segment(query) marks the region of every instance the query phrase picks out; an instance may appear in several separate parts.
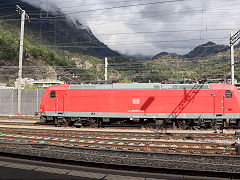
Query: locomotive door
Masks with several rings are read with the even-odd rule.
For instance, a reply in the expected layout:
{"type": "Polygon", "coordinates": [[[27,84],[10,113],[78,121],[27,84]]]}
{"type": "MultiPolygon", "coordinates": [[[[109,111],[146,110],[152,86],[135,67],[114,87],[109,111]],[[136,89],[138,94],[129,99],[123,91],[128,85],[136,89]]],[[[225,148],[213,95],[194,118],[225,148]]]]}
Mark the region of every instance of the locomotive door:
{"type": "Polygon", "coordinates": [[[58,111],[58,114],[63,114],[64,110],[64,97],[65,91],[57,91],[56,99],[55,108],[57,113],[58,111]]]}
{"type": "Polygon", "coordinates": [[[220,117],[223,116],[224,110],[224,97],[223,95],[219,95],[222,93],[218,93],[220,94],[216,96],[214,96],[214,105],[215,103],[214,107],[214,111],[215,115],[220,117]]]}
{"type": "Polygon", "coordinates": [[[225,92],[224,101],[224,113],[232,113],[233,109],[232,98],[232,92],[230,90],[226,90],[225,92]]]}

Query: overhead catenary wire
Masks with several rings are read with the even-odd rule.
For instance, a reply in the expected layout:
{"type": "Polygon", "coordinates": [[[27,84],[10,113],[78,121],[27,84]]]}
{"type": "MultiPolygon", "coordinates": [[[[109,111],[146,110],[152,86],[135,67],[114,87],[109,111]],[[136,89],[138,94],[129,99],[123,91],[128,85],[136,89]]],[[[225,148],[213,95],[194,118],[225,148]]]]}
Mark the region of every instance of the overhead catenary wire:
{"type": "MultiPolygon", "coordinates": [[[[147,33],[141,32],[137,32],[137,34],[147,34],[158,33],[160,32],[145,32],[147,33]]],[[[115,35],[120,35],[121,33],[115,33],[117,34],[112,34],[115,35]]],[[[175,33],[173,32],[165,32],[168,33],[175,33]]],[[[135,42],[131,42],[130,45],[133,45],[131,44],[135,42]]],[[[187,30],[183,32],[188,32],[188,30],[187,30]]],[[[64,44],[66,45],[67,44],[65,43],[61,45],[65,45],[64,44]]],[[[73,42],[75,43],[79,43],[79,42],[73,42]]],[[[57,46],[59,44],[56,44],[56,48],[57,46]]],[[[110,34],[105,34],[108,35],[112,35],[110,34]]],[[[171,42],[173,41],[169,42],[169,43],[173,43],[171,42]]],[[[124,34],[124,33],[121,34],[125,35],[124,34]]],[[[88,47],[91,48],[91,46],[88,47]]],[[[222,39],[217,39],[220,40],[222,39]]],[[[80,44],[81,43],[83,42],[80,42],[80,44]]],[[[141,41],[140,44],[142,43],[141,41]]],[[[80,47],[82,46],[77,46],[80,47]]],[[[105,45],[104,48],[106,47],[105,45]]],[[[139,43],[138,41],[137,43],[139,43]]],[[[125,43],[124,45],[126,45],[125,43]]],[[[58,47],[60,47],[59,45],[58,47]]],[[[100,46],[99,48],[101,48],[100,46]]],[[[127,67],[126,68],[127,70],[127,67]]]]}
{"type": "Polygon", "coordinates": [[[117,9],[124,8],[133,7],[140,6],[153,5],[157,4],[170,3],[178,2],[189,1],[187,0],[166,0],[164,1],[151,2],[147,3],[141,3],[128,5],[116,6],[103,8],[95,9],[86,10],[75,12],[64,13],[64,15],[57,15],[57,17],[61,17],[67,15],[77,14],[84,13],[99,11],[103,11],[113,9],[117,9]]]}
{"type": "MultiPolygon", "coordinates": [[[[174,33],[191,32],[198,32],[203,30],[201,29],[180,29],[178,30],[166,30],[150,31],[144,31],[128,32],[121,32],[109,33],[105,33],[99,34],[101,33],[95,33],[95,35],[104,36],[122,35],[127,35],[144,34],[150,34],[167,33],[174,33]]],[[[232,31],[239,30],[236,28],[215,28],[211,29],[208,29],[208,31],[232,31]]],[[[43,33],[47,33],[64,32],[69,32],[69,30],[62,30],[64,29],[60,30],[42,31],[43,33]]]]}
{"type": "MultiPolygon", "coordinates": [[[[222,8],[222,6],[217,6],[215,7],[210,7],[205,10],[208,10],[222,8]]],[[[227,8],[225,7],[237,5],[240,4],[240,3],[232,3],[234,4],[226,5],[224,6],[225,10],[227,8]]],[[[196,10],[196,12],[203,12],[201,11],[203,10],[200,9],[196,10]]],[[[67,15],[69,13],[66,12],[62,12],[67,15]]],[[[116,13],[119,14],[127,14],[125,13],[116,13]]],[[[130,12],[133,13],[140,13],[138,12],[130,12]]],[[[94,12],[94,10],[91,10],[91,12],[94,12]]],[[[82,11],[77,12],[80,13],[82,13],[82,11]]],[[[157,13],[153,11],[152,11],[152,13],[157,13]]],[[[184,12],[187,13],[189,13],[189,11],[184,12]]],[[[73,6],[72,8],[76,7],[77,6],[73,6]]],[[[180,13],[182,12],[178,12],[176,13],[180,13]]],[[[87,16],[89,17],[89,13],[87,16]]],[[[71,10],[70,13],[72,13],[71,10]]],[[[140,12],[143,13],[145,12],[140,12]]],[[[97,9],[96,11],[98,11],[97,9]]],[[[190,12],[191,14],[191,11],[190,12]]]]}
{"type": "MultiPolygon", "coordinates": [[[[77,46],[70,46],[72,47],[66,46],[63,47],[67,48],[76,47],[82,48],[84,47],[79,46],[75,45],[77,46]]],[[[91,47],[98,48],[104,48],[107,46],[102,47],[88,46],[85,48],[93,48],[91,47]]],[[[114,35],[119,35],[122,33],[117,33],[115,34],[111,34],[114,35]]],[[[127,46],[127,44],[121,44],[121,46],[127,46]]],[[[117,44],[113,44],[113,46],[117,46],[119,44],[115,43],[117,44]]],[[[147,33],[147,32],[144,34],[152,34],[152,32],[147,33]]],[[[142,43],[136,42],[136,45],[137,44],[144,44],[142,43]]],[[[140,33],[136,32],[138,33],[136,34],[140,34],[143,32],[138,32],[140,33]]],[[[132,45],[132,43],[135,43],[135,42],[132,42],[129,44],[132,45]]],[[[78,43],[80,42],[73,42],[77,44],[78,43]]],[[[166,42],[167,43],[169,42],[165,41],[164,44],[166,42]]],[[[60,46],[55,46],[58,47],[62,47],[60,46]]],[[[174,32],[170,32],[168,33],[172,33],[174,32]]],[[[219,39],[217,40],[222,40],[220,39],[219,39]]],[[[60,45],[58,44],[57,44],[55,45],[60,45]]],[[[55,32],[57,32],[56,30],[55,32]]],[[[122,34],[124,34],[123,32],[122,34]]],[[[171,43],[170,41],[169,43],[171,43]]],[[[66,43],[64,44],[66,45],[66,43]]]]}
{"type": "MultiPolygon", "coordinates": [[[[140,65],[142,69],[148,69],[148,67],[151,68],[157,66],[154,64],[152,64],[152,61],[136,61],[119,63],[115,62],[113,64],[110,60],[109,63],[109,67],[119,68],[122,69],[122,68],[127,69],[130,67],[134,69],[133,67],[140,65]]],[[[40,66],[35,66],[31,65],[33,66],[23,66],[23,68],[28,69],[47,69],[50,67],[56,69],[62,69],[75,70],[88,69],[90,68],[77,67],[76,65],[68,66],[58,66],[54,65],[40,66]]],[[[178,61],[180,62],[183,64],[187,62],[193,63],[191,61],[194,60],[210,60],[206,57],[187,58],[183,56],[178,61]]],[[[18,66],[0,66],[0,69],[18,69],[18,66]]],[[[201,65],[212,65],[216,63],[212,61],[211,61],[209,62],[197,62],[201,65]]],[[[95,65],[100,67],[104,67],[105,64],[103,62],[101,63],[95,63],[95,65]]],[[[223,64],[229,59],[227,58],[223,59],[221,59],[221,61],[216,62],[223,64]]],[[[169,64],[176,63],[177,61],[170,61],[169,60],[169,64]]],[[[240,63],[240,59],[236,59],[236,63],[240,63]]],[[[160,61],[156,59],[155,59],[155,61],[160,61]]],[[[139,69],[138,66],[136,69],[139,69]]],[[[94,69],[95,67],[91,68],[94,69]]],[[[194,63],[198,63],[196,62],[195,62],[194,63]]],[[[111,61],[111,58],[110,59],[111,61]]],[[[161,62],[161,59],[160,60],[161,62]]]]}
{"type": "MultiPolygon", "coordinates": [[[[56,16],[55,17],[48,17],[47,19],[44,20],[50,20],[51,18],[53,18],[53,20],[55,20],[56,16]]],[[[173,13],[168,13],[168,14],[161,14],[162,17],[163,15],[172,15],[173,13]]],[[[157,16],[143,17],[143,18],[151,18],[151,17],[156,17],[157,16]]],[[[189,13],[189,12],[177,12],[179,14],[179,13],[189,13]]],[[[44,18],[34,18],[36,20],[36,19],[44,19],[44,18]]],[[[80,13],[81,11],[79,12],[80,13]]],[[[136,17],[135,20],[136,20],[136,17]]],[[[190,12],[190,13],[192,13],[190,12]]],[[[239,4],[239,3],[238,3],[239,4]]],[[[175,14],[175,13],[174,13],[175,14]]],[[[13,20],[13,19],[12,19],[13,20]]],[[[121,20],[122,21],[122,20],[121,20]]],[[[102,25],[102,24],[101,25],[102,25]]]]}
{"type": "MultiPolygon", "coordinates": [[[[183,1],[187,1],[185,0],[174,0],[170,1],[162,1],[158,2],[160,1],[156,2],[144,3],[141,4],[141,3],[133,5],[119,6],[120,7],[115,6],[117,7],[109,7],[112,8],[121,8],[126,7],[137,6],[148,5],[161,3],[174,2],[183,1]]],[[[226,8],[226,7],[240,4],[240,3],[232,3],[234,4],[226,5],[223,7],[226,8]]],[[[211,9],[222,8],[222,6],[218,6],[214,8],[208,8],[208,10],[211,9]]],[[[89,11],[93,12],[95,11],[99,11],[99,9],[93,9],[91,10],[86,10],[89,11]]],[[[70,12],[70,14],[75,13],[81,13],[86,11],[80,11],[78,12],[70,12]]],[[[68,15],[68,13],[64,13],[64,15],[68,15]]],[[[31,12],[28,14],[33,15],[31,12]]],[[[69,2],[67,1],[65,2],[63,3],[65,3],[69,2]]],[[[199,10],[197,11],[201,12],[201,10],[199,10]]],[[[111,3],[115,3],[113,2],[108,2],[111,3]]],[[[38,14],[41,12],[36,13],[38,14]]],[[[121,2],[126,2],[124,1],[123,1],[121,2]]],[[[77,7],[75,6],[74,6],[72,7],[77,7]]],[[[145,13],[143,12],[142,12],[140,13],[145,13]]],[[[152,13],[157,13],[155,12],[154,12],[152,13]]],[[[15,4],[14,2],[13,4],[15,4]]],[[[104,8],[103,10],[105,10],[104,8]]],[[[132,11],[131,13],[133,13],[132,11]]],[[[179,11],[178,13],[180,13],[179,11]]],[[[62,16],[61,14],[60,16],[62,16]]]]}

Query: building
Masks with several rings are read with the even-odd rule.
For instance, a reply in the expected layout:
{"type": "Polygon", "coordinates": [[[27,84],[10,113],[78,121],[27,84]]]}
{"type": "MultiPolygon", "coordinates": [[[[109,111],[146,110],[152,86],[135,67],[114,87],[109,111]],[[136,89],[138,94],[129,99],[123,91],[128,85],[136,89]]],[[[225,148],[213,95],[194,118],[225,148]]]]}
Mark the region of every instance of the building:
{"type": "MultiPolygon", "coordinates": [[[[64,81],[54,80],[50,79],[36,80],[28,78],[23,78],[21,82],[21,87],[24,88],[27,86],[30,87],[41,87],[45,88],[50,86],[53,85],[64,84],[64,81]]],[[[14,83],[15,87],[18,88],[18,82],[19,82],[17,78],[16,81],[14,83]]]]}
{"type": "Polygon", "coordinates": [[[64,84],[64,81],[54,80],[46,79],[48,80],[40,80],[31,82],[33,86],[42,87],[46,87],[44,88],[54,85],[64,84]]]}
{"type": "MultiPolygon", "coordinates": [[[[32,81],[33,83],[34,79],[26,78],[22,78],[21,83],[21,87],[23,90],[26,86],[31,84],[32,81]]],[[[15,80],[14,83],[15,88],[18,88],[19,80],[19,78],[15,80]]]]}

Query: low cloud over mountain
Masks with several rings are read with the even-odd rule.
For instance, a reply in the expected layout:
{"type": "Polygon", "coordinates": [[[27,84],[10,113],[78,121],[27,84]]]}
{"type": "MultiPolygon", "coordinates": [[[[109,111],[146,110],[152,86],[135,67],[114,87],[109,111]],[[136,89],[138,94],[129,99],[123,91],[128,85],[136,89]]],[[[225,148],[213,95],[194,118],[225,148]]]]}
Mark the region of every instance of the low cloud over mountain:
{"type": "Polygon", "coordinates": [[[41,0],[37,1],[27,0],[23,0],[48,11],[55,11],[59,9],[74,21],[77,20],[87,27],[88,25],[95,35],[104,43],[113,49],[125,54],[131,55],[135,54],[152,55],[162,52],[175,52],[181,54],[185,54],[189,52],[198,45],[212,41],[218,44],[228,44],[229,36],[231,32],[235,32],[240,28],[240,24],[238,23],[240,3],[236,0],[231,0],[227,1],[221,0],[213,0],[209,1],[205,0],[200,1],[192,0],[165,0],[161,1],[153,0],[138,0],[128,1],[124,0],[116,2],[109,0],[92,0],[88,1],[82,0],[41,0]]]}

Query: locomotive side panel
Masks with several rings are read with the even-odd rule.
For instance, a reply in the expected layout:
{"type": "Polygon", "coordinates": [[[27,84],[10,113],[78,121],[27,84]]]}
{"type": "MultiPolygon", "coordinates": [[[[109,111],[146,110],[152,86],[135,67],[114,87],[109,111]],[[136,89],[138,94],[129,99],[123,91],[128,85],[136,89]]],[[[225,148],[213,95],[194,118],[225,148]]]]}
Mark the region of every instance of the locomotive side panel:
{"type": "Polygon", "coordinates": [[[88,116],[103,117],[109,116],[110,117],[133,117],[140,116],[138,117],[161,118],[171,118],[176,117],[195,118],[201,116],[203,113],[208,114],[212,114],[211,119],[215,113],[219,113],[220,109],[215,109],[216,103],[216,99],[209,90],[194,91],[188,90],[70,90],[67,94],[64,99],[64,108],[66,116],[77,116],[84,117],[88,116]]]}

